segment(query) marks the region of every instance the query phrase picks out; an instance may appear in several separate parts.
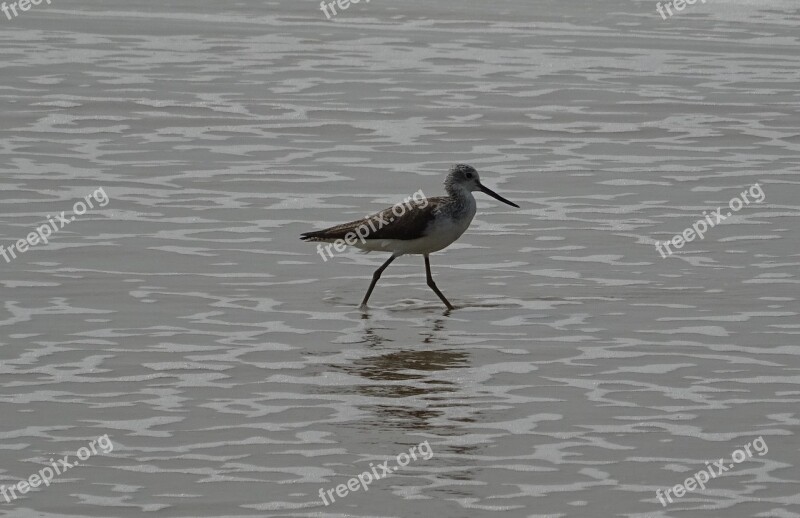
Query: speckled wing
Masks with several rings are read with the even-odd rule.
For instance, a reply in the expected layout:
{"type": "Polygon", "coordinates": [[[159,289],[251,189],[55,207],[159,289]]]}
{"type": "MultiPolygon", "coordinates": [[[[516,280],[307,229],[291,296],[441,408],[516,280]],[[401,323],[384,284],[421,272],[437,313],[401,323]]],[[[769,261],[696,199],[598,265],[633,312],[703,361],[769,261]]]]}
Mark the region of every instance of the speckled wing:
{"type": "Polygon", "coordinates": [[[346,223],[325,229],[301,234],[301,239],[307,241],[334,241],[338,239],[344,239],[348,233],[355,232],[362,226],[361,233],[366,232],[365,240],[382,240],[386,239],[403,240],[415,239],[424,236],[429,225],[434,219],[436,210],[445,198],[427,198],[427,205],[417,204],[410,207],[399,205],[385,209],[366,218],[346,223]],[[400,213],[399,207],[403,207],[404,211],[397,217],[391,210],[400,213]]]}

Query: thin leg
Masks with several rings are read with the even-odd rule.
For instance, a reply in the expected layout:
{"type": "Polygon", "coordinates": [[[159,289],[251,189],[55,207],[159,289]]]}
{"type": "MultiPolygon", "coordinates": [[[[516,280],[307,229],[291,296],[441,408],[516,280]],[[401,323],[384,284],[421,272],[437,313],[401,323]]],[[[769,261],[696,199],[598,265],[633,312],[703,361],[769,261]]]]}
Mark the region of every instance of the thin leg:
{"type": "Polygon", "coordinates": [[[392,255],[385,263],[374,272],[372,281],[367,291],[361,304],[362,307],[366,307],[369,298],[382,273],[398,256],[392,255]]]}
{"type": "Polygon", "coordinates": [[[426,270],[427,285],[432,289],[447,307],[449,310],[453,310],[454,308],[438,288],[433,280],[431,272],[430,265],[429,256],[426,254],[424,258],[426,270]]]}

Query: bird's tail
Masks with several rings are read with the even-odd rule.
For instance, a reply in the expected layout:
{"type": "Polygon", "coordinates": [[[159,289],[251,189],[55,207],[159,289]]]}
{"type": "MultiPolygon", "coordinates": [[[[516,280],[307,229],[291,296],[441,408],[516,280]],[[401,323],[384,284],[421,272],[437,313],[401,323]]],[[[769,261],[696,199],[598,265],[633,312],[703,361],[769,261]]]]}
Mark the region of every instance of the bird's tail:
{"type": "Polygon", "coordinates": [[[336,235],[328,229],[324,230],[314,231],[308,232],[301,234],[300,239],[307,242],[333,242],[341,236],[336,235]]]}
{"type": "Polygon", "coordinates": [[[314,242],[334,242],[340,239],[344,239],[348,234],[353,232],[359,225],[363,224],[363,221],[353,221],[316,231],[312,231],[301,234],[300,240],[314,242]]]}

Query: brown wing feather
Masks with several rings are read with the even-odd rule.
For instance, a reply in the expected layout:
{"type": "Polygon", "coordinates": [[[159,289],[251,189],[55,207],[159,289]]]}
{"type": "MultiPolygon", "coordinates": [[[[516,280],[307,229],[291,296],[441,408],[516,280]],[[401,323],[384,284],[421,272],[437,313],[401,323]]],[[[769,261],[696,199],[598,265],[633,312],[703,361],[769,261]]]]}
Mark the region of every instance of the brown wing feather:
{"type": "Polygon", "coordinates": [[[428,198],[426,205],[415,204],[412,208],[404,207],[405,212],[398,218],[392,211],[392,206],[366,218],[342,224],[322,230],[309,232],[301,234],[301,239],[308,241],[331,241],[343,238],[349,233],[364,225],[369,231],[364,239],[386,239],[409,240],[424,236],[427,228],[434,218],[434,213],[445,198],[428,198]],[[371,227],[367,221],[372,220],[371,227]]]}

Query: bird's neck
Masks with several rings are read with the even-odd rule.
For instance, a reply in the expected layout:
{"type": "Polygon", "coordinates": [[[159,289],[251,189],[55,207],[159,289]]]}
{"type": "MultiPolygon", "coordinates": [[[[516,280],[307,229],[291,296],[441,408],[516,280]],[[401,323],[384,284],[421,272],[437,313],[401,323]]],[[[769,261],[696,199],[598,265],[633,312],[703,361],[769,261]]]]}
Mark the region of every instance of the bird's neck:
{"type": "Polygon", "coordinates": [[[445,184],[445,190],[451,200],[457,200],[459,199],[464,200],[472,197],[472,193],[460,185],[456,184],[445,184]]]}
{"type": "Polygon", "coordinates": [[[472,192],[458,186],[446,185],[446,191],[448,195],[448,205],[450,205],[450,212],[455,215],[468,212],[474,212],[476,205],[475,199],[472,192]]]}

